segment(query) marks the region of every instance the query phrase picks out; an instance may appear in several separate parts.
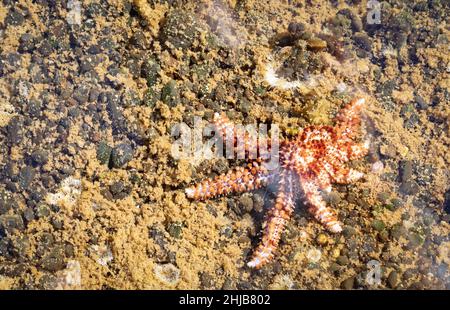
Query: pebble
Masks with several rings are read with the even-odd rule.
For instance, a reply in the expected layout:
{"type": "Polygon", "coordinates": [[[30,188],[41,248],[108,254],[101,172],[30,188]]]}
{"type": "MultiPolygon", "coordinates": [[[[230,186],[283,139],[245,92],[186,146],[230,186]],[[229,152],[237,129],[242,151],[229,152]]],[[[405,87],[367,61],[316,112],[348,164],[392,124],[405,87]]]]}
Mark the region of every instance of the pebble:
{"type": "Polygon", "coordinates": [[[27,166],[23,168],[22,168],[19,174],[19,182],[20,186],[24,189],[27,189],[30,185],[34,178],[36,172],[35,171],[32,167],[28,166],[27,166]]]}
{"type": "Polygon", "coordinates": [[[358,32],[353,35],[353,39],[357,45],[365,50],[365,51],[370,52],[372,51],[372,42],[370,38],[366,33],[358,32]]]}
{"type": "Polygon", "coordinates": [[[412,161],[406,160],[408,161],[401,161],[400,164],[400,178],[402,182],[406,182],[410,180],[412,176],[413,172],[413,165],[412,161]]]}
{"type": "Polygon", "coordinates": [[[151,87],[155,85],[159,77],[159,74],[161,70],[161,66],[159,64],[155,59],[151,58],[143,62],[141,69],[141,76],[144,77],[147,81],[147,87],[151,87]]]}
{"type": "Polygon", "coordinates": [[[242,209],[246,211],[248,213],[252,211],[253,207],[253,201],[251,197],[251,195],[245,194],[239,198],[239,203],[242,209]]]}
{"type": "Polygon", "coordinates": [[[354,227],[350,226],[344,226],[343,231],[344,236],[347,238],[348,238],[356,234],[356,229],[354,227]]]}
{"type": "Polygon", "coordinates": [[[348,257],[343,255],[342,255],[338,257],[336,261],[339,265],[344,266],[348,265],[350,262],[348,257]]]}
{"type": "Polygon", "coordinates": [[[140,30],[136,30],[138,31],[134,32],[130,40],[130,43],[139,48],[145,50],[143,49],[147,49],[149,45],[149,43],[145,36],[144,32],[140,30]]]}
{"type": "Polygon", "coordinates": [[[328,237],[324,234],[322,233],[317,236],[316,240],[319,245],[323,245],[322,246],[327,244],[328,242],[328,237]]]}
{"type": "Polygon", "coordinates": [[[166,104],[171,107],[172,107],[176,106],[179,102],[180,100],[176,82],[172,79],[171,81],[164,85],[164,86],[161,91],[161,100],[166,104]]]}
{"type": "Polygon", "coordinates": [[[253,209],[257,212],[262,212],[263,210],[264,204],[264,200],[263,196],[256,193],[256,194],[253,195],[253,209]]]}
{"type": "Polygon", "coordinates": [[[335,206],[337,206],[341,201],[340,195],[336,192],[332,191],[333,192],[328,193],[325,198],[327,202],[335,206]]]}
{"type": "Polygon", "coordinates": [[[35,48],[35,44],[34,39],[32,35],[28,33],[26,33],[22,35],[19,40],[19,52],[23,53],[27,53],[27,52],[31,53],[34,49],[35,48]]]}
{"type": "Polygon", "coordinates": [[[428,108],[428,104],[421,96],[417,95],[415,97],[415,101],[417,109],[420,110],[426,110],[428,108]]]}
{"type": "Polygon", "coordinates": [[[288,26],[288,32],[295,36],[293,37],[299,38],[304,31],[305,30],[305,26],[303,23],[295,22],[291,22],[288,26]]]}
{"type": "Polygon", "coordinates": [[[355,278],[353,277],[351,277],[345,280],[341,283],[341,288],[346,290],[350,290],[353,289],[355,281],[355,278]]]}
{"type": "Polygon", "coordinates": [[[193,13],[183,9],[174,9],[166,16],[165,21],[160,32],[160,36],[161,42],[164,42],[166,46],[170,47],[171,46],[181,49],[186,49],[192,46],[195,40],[200,34],[201,32],[206,30],[202,24],[198,20],[193,13]]]}
{"type": "Polygon", "coordinates": [[[18,26],[22,24],[25,20],[25,16],[24,12],[19,11],[17,8],[13,7],[14,8],[11,8],[6,17],[4,20],[6,26],[7,25],[14,26],[18,26]]]}
{"type": "Polygon", "coordinates": [[[97,158],[101,164],[109,164],[110,159],[112,151],[112,147],[109,146],[105,141],[101,141],[98,146],[97,149],[97,158]]]}
{"type": "Polygon", "coordinates": [[[383,221],[375,219],[376,220],[373,220],[371,224],[372,228],[379,232],[381,232],[385,227],[385,223],[383,221]]]}
{"type": "Polygon", "coordinates": [[[413,232],[409,234],[408,238],[409,242],[407,246],[408,249],[415,249],[424,243],[424,238],[420,235],[417,233],[413,232]]]}
{"type": "Polygon", "coordinates": [[[130,189],[125,186],[123,182],[119,181],[118,181],[110,185],[109,190],[111,193],[114,199],[122,199],[128,196],[130,192],[130,189]]]}
{"type": "Polygon", "coordinates": [[[1,230],[4,230],[7,234],[11,234],[16,231],[21,231],[25,229],[25,226],[22,217],[19,215],[3,215],[1,216],[0,217],[0,226],[1,230]]]}
{"type": "Polygon", "coordinates": [[[221,235],[225,236],[227,238],[231,238],[231,237],[233,233],[233,231],[232,227],[227,225],[227,226],[222,227],[220,231],[221,235]]]}
{"type": "Polygon", "coordinates": [[[111,162],[113,167],[115,168],[119,168],[123,166],[129,162],[133,157],[133,149],[130,144],[126,143],[122,143],[113,148],[111,154],[111,162]]]}
{"type": "Polygon", "coordinates": [[[53,272],[64,269],[65,265],[64,260],[64,249],[58,246],[56,246],[56,247],[50,250],[49,253],[44,256],[39,263],[42,268],[48,271],[52,271],[53,272]]]}
{"type": "Polygon", "coordinates": [[[400,192],[405,195],[414,195],[418,193],[419,192],[419,188],[418,184],[414,181],[406,181],[401,184],[399,188],[400,192]]]}
{"type": "Polygon", "coordinates": [[[172,238],[180,239],[181,237],[183,225],[179,222],[174,222],[169,224],[167,230],[170,236],[174,237],[172,238]]]}
{"type": "Polygon", "coordinates": [[[233,281],[229,278],[226,278],[223,284],[221,289],[224,290],[233,290],[235,288],[234,285],[233,281]]]}
{"type": "Polygon", "coordinates": [[[31,158],[33,162],[34,165],[39,166],[46,164],[48,160],[48,152],[43,150],[37,150],[31,154],[31,158]]]}
{"type": "Polygon", "coordinates": [[[148,88],[144,95],[143,104],[149,106],[149,107],[153,107],[157,102],[160,98],[161,96],[160,92],[158,92],[151,88],[148,88]]]}
{"type": "Polygon", "coordinates": [[[385,204],[388,200],[390,197],[390,193],[386,192],[381,192],[377,194],[377,198],[381,203],[385,204]]]}
{"type": "Polygon", "coordinates": [[[89,96],[90,87],[87,85],[81,85],[75,89],[73,93],[73,98],[81,104],[88,102],[89,96]]]}
{"type": "Polygon", "coordinates": [[[307,41],[307,48],[313,51],[318,51],[323,50],[327,48],[327,42],[318,38],[312,38],[308,40],[307,41]]]}
{"type": "Polygon", "coordinates": [[[389,287],[393,289],[397,287],[398,283],[398,273],[395,271],[391,271],[388,276],[388,279],[387,279],[389,287]]]}
{"type": "Polygon", "coordinates": [[[202,272],[200,276],[200,280],[203,287],[206,288],[210,288],[212,287],[214,282],[214,278],[208,273],[206,272],[202,272]]]}
{"type": "Polygon", "coordinates": [[[320,250],[315,248],[313,248],[309,250],[308,251],[306,254],[306,258],[308,259],[309,263],[317,263],[321,258],[322,254],[320,250]]]}
{"type": "Polygon", "coordinates": [[[36,209],[36,211],[35,213],[38,218],[42,218],[47,217],[49,216],[51,211],[49,206],[45,204],[39,204],[36,209]]]}
{"type": "Polygon", "coordinates": [[[37,50],[38,50],[40,54],[44,57],[47,57],[52,53],[53,49],[52,45],[50,43],[47,39],[44,39],[40,44],[37,50]]]}

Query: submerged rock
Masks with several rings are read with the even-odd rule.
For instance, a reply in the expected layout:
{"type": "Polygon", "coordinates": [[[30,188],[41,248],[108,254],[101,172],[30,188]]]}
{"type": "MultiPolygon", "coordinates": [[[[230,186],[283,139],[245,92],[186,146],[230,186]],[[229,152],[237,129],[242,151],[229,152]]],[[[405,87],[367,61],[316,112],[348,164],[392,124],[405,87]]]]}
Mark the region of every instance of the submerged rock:
{"type": "Polygon", "coordinates": [[[176,9],[169,13],[161,29],[160,34],[161,41],[167,46],[172,46],[176,48],[186,49],[192,46],[195,40],[199,36],[201,32],[206,31],[206,25],[200,22],[196,15],[190,12],[180,9],[176,9]]]}

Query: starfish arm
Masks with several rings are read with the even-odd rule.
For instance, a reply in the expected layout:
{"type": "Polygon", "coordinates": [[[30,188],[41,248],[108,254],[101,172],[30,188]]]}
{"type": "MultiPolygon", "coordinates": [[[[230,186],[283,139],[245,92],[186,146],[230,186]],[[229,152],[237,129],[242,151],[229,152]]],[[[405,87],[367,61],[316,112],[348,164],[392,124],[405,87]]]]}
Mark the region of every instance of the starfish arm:
{"type": "MultiPolygon", "coordinates": [[[[315,179],[320,189],[321,190],[327,193],[330,193],[332,189],[330,175],[320,162],[310,166],[310,172],[314,174],[315,175],[315,179]]],[[[298,169],[296,169],[298,175],[301,175],[302,173],[303,172],[298,169]]]]}
{"type": "Polygon", "coordinates": [[[308,205],[308,210],[315,218],[318,221],[328,230],[333,233],[337,233],[342,231],[341,225],[336,216],[332,210],[326,206],[326,203],[323,199],[318,186],[316,185],[315,178],[309,175],[301,175],[300,183],[305,197],[308,205]]]}
{"type": "Polygon", "coordinates": [[[344,137],[352,138],[357,132],[361,122],[361,118],[360,117],[361,111],[365,104],[365,98],[355,98],[340,111],[335,118],[336,126],[338,132],[344,137]]]}
{"type": "Polygon", "coordinates": [[[224,194],[245,192],[260,188],[268,184],[275,175],[266,168],[261,160],[257,160],[245,167],[239,167],[224,174],[218,176],[213,179],[206,179],[194,186],[190,187],[185,190],[187,197],[196,200],[204,200],[216,197],[224,194]]]}
{"type": "Polygon", "coordinates": [[[283,231],[287,223],[291,217],[295,206],[295,192],[294,188],[293,177],[290,172],[287,176],[283,176],[280,181],[280,186],[274,207],[269,211],[266,222],[264,224],[264,229],[262,238],[260,243],[253,253],[252,258],[247,264],[249,267],[258,269],[267,263],[272,259],[277,248],[283,231]]]}
{"type": "Polygon", "coordinates": [[[354,144],[350,146],[349,155],[349,159],[352,160],[361,158],[368,154],[370,145],[370,141],[368,140],[367,140],[363,142],[365,143],[359,144],[354,144]]]}
{"type": "Polygon", "coordinates": [[[251,153],[254,159],[258,155],[257,152],[260,152],[259,157],[266,157],[270,151],[270,144],[271,140],[267,137],[262,137],[255,132],[250,132],[242,126],[237,126],[229,120],[225,113],[220,114],[215,112],[213,125],[223,141],[227,139],[232,139],[233,145],[235,148],[236,154],[238,154],[238,158],[248,158],[251,153]]]}

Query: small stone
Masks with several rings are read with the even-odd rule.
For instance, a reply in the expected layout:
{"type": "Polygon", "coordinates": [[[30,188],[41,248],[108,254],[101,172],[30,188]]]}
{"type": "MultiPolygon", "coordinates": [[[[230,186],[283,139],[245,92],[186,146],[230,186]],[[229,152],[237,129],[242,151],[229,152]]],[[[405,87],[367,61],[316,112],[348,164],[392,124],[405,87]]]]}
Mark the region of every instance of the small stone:
{"type": "Polygon", "coordinates": [[[180,101],[179,95],[176,82],[172,80],[169,82],[162,88],[161,93],[161,100],[166,104],[172,107],[176,106],[180,101]]]}
{"type": "Polygon", "coordinates": [[[341,254],[341,249],[340,251],[339,247],[335,246],[337,247],[335,247],[331,250],[330,255],[332,258],[337,259],[341,254]]]}
{"type": "Polygon", "coordinates": [[[243,99],[240,104],[239,106],[239,110],[243,113],[248,114],[250,112],[251,108],[251,104],[248,100],[244,99],[243,99]]]}
{"type": "Polygon", "coordinates": [[[130,40],[130,43],[141,49],[147,49],[149,44],[148,40],[146,39],[145,34],[140,30],[136,30],[138,31],[134,32],[130,40]]]}
{"type": "Polygon", "coordinates": [[[112,151],[112,147],[109,146],[105,141],[101,141],[98,146],[97,149],[97,158],[101,164],[108,164],[111,156],[112,151]]]}
{"type": "Polygon", "coordinates": [[[170,223],[167,229],[168,232],[170,236],[171,236],[174,238],[179,239],[181,238],[182,228],[182,223],[178,222],[172,222],[174,223],[170,223]]]}
{"type": "Polygon", "coordinates": [[[327,202],[335,206],[336,206],[340,203],[341,199],[339,194],[335,192],[331,191],[333,192],[328,193],[325,198],[327,202]]]}
{"type": "Polygon", "coordinates": [[[327,244],[328,242],[328,237],[326,235],[321,233],[317,236],[316,240],[319,245],[323,245],[322,246],[327,244]]]}
{"type": "Polygon", "coordinates": [[[203,272],[200,277],[201,283],[204,288],[211,288],[214,282],[214,280],[212,276],[208,273],[207,272],[203,272]]]}
{"type": "Polygon", "coordinates": [[[66,268],[62,270],[57,272],[57,284],[56,289],[62,290],[79,289],[81,288],[82,281],[81,272],[81,267],[79,262],[75,260],[71,260],[67,262],[66,268]]]}
{"type": "Polygon", "coordinates": [[[231,238],[232,234],[233,234],[233,230],[232,227],[227,225],[227,226],[222,227],[220,231],[220,234],[226,237],[227,238],[231,238]]]}
{"type": "Polygon", "coordinates": [[[381,203],[385,204],[388,200],[390,197],[390,193],[386,192],[380,192],[379,194],[378,192],[377,198],[381,203]]]}
{"type": "Polygon", "coordinates": [[[44,165],[48,160],[48,154],[46,151],[42,150],[37,150],[31,154],[31,158],[33,162],[34,165],[39,166],[44,165]]]}
{"type": "Polygon", "coordinates": [[[129,162],[133,157],[133,150],[130,144],[126,143],[123,143],[118,145],[112,149],[111,158],[112,167],[119,168],[123,166],[129,162]]]}
{"type": "Polygon", "coordinates": [[[300,37],[300,35],[304,32],[305,28],[305,26],[303,23],[295,22],[290,22],[288,26],[288,32],[295,36],[296,37],[300,37]]]}
{"type": "Polygon", "coordinates": [[[125,187],[124,183],[120,181],[118,181],[110,185],[109,190],[111,193],[114,199],[122,199],[129,195],[129,190],[125,187]]]}
{"type": "Polygon", "coordinates": [[[25,20],[25,14],[14,7],[13,6],[9,12],[4,20],[5,24],[5,25],[18,26],[22,24],[25,20]]]}
{"type": "Polygon", "coordinates": [[[53,272],[64,269],[65,265],[64,258],[64,250],[59,247],[55,247],[55,248],[51,250],[48,254],[43,257],[40,262],[40,266],[44,269],[48,271],[52,271],[53,272]]]}
{"type": "Polygon", "coordinates": [[[230,278],[226,278],[223,284],[221,289],[224,290],[232,290],[234,289],[234,285],[231,279],[230,278]]]}
{"type": "Polygon", "coordinates": [[[16,230],[21,231],[25,229],[25,226],[22,217],[18,215],[4,215],[0,216],[0,229],[4,230],[6,233],[11,234],[16,230]]]}
{"type": "Polygon", "coordinates": [[[33,179],[35,175],[35,171],[32,167],[28,166],[27,166],[22,169],[21,170],[19,176],[19,182],[20,186],[24,189],[28,188],[33,180],[33,179]]]}
{"type": "Polygon", "coordinates": [[[49,216],[51,211],[49,206],[45,204],[41,204],[37,206],[36,211],[36,215],[38,218],[42,218],[47,217],[49,216]]]}
{"type": "Polygon", "coordinates": [[[165,21],[160,32],[160,39],[166,46],[170,47],[172,46],[181,49],[187,49],[191,47],[196,39],[202,32],[206,31],[205,25],[204,25],[195,17],[196,15],[184,9],[174,9],[166,16],[165,21]]]}
{"type": "Polygon", "coordinates": [[[349,278],[345,280],[341,283],[341,288],[346,290],[350,290],[353,289],[354,284],[355,280],[354,277],[350,277],[352,278],[349,278]]]}
{"type": "Polygon", "coordinates": [[[81,104],[88,102],[89,96],[90,87],[86,85],[81,85],[76,89],[74,90],[73,94],[73,98],[81,104]]]}
{"type": "Polygon", "coordinates": [[[257,194],[254,194],[253,197],[253,207],[256,212],[261,212],[263,211],[264,203],[264,199],[261,195],[257,194]]]}
{"type": "Polygon", "coordinates": [[[385,227],[385,223],[383,221],[375,219],[376,220],[373,220],[371,224],[372,228],[376,230],[377,231],[381,232],[385,227]]]}
{"type": "Polygon", "coordinates": [[[248,213],[252,211],[253,207],[253,201],[250,195],[242,195],[239,199],[239,203],[242,209],[246,211],[248,213]]]}
{"type": "Polygon", "coordinates": [[[306,258],[308,259],[309,263],[315,264],[315,263],[319,262],[322,256],[322,254],[320,250],[315,248],[311,248],[313,249],[308,250],[306,254],[306,258]]]}
{"type": "Polygon", "coordinates": [[[155,60],[151,58],[143,63],[141,69],[141,76],[147,79],[147,86],[150,87],[154,86],[156,84],[158,77],[159,79],[159,74],[161,70],[161,66],[155,60]]]}
{"type": "Polygon", "coordinates": [[[20,43],[19,48],[19,52],[24,53],[28,52],[32,52],[35,46],[35,44],[34,39],[32,35],[28,33],[26,33],[22,35],[19,40],[20,43]]]}
{"type": "Polygon", "coordinates": [[[428,104],[421,96],[417,95],[416,94],[415,99],[417,109],[422,110],[426,110],[428,108],[428,104]]]}
{"type": "Polygon", "coordinates": [[[402,182],[408,182],[412,178],[413,170],[413,165],[412,161],[407,160],[405,161],[401,161],[399,167],[400,165],[400,178],[402,182]]]}
{"type": "Polygon", "coordinates": [[[342,255],[338,257],[337,260],[336,260],[339,265],[344,266],[348,265],[350,262],[347,256],[342,255]]]}
{"type": "Polygon", "coordinates": [[[363,49],[368,52],[371,52],[372,48],[372,42],[370,38],[366,33],[358,32],[353,35],[353,39],[357,45],[363,49]]]}
{"type": "Polygon", "coordinates": [[[34,212],[32,208],[26,208],[24,211],[23,216],[27,223],[28,222],[29,222],[35,219],[35,217],[34,212]]]}
{"type": "Polygon", "coordinates": [[[378,235],[379,240],[382,242],[387,242],[389,239],[389,234],[387,230],[382,230],[384,231],[381,231],[378,235]]]}
{"type": "Polygon", "coordinates": [[[408,247],[410,249],[415,249],[424,243],[424,238],[420,235],[417,233],[414,232],[409,234],[408,239],[409,240],[408,247]]]}
{"type": "Polygon", "coordinates": [[[398,198],[393,198],[391,201],[391,205],[392,205],[394,209],[396,209],[400,208],[404,204],[402,200],[398,198]]]}
{"type": "Polygon", "coordinates": [[[149,106],[149,107],[153,107],[160,98],[161,97],[159,92],[157,92],[153,89],[149,87],[145,93],[144,95],[143,104],[149,106]]]}
{"type": "Polygon", "coordinates": [[[398,283],[398,273],[395,271],[391,271],[389,275],[387,280],[388,282],[389,287],[393,289],[397,287],[398,283]]]}
{"type": "Polygon", "coordinates": [[[399,188],[399,189],[402,194],[409,195],[414,195],[418,193],[419,192],[419,188],[418,184],[414,181],[409,181],[402,183],[399,188]]]}
{"type": "Polygon", "coordinates": [[[343,229],[343,233],[346,238],[348,238],[356,234],[356,229],[354,227],[350,226],[345,226],[343,229]]]}
{"type": "Polygon", "coordinates": [[[324,49],[327,48],[327,42],[318,38],[312,38],[307,41],[307,45],[308,49],[315,51],[319,51],[324,49]]]}
{"type": "Polygon", "coordinates": [[[44,57],[47,57],[52,53],[53,49],[53,48],[49,41],[45,39],[46,40],[43,40],[38,48],[39,53],[44,57]]]}
{"type": "Polygon", "coordinates": [[[246,244],[251,243],[251,241],[249,237],[245,235],[241,236],[238,239],[238,243],[242,244],[246,244]]]}

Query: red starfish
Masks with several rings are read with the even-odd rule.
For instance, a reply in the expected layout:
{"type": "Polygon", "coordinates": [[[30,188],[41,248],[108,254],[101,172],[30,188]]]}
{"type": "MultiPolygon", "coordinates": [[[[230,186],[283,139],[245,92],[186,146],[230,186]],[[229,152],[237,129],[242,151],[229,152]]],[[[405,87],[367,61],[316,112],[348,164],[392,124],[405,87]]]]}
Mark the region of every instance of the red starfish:
{"type": "MultiPolygon", "coordinates": [[[[360,111],[366,100],[359,98],[353,100],[339,112],[335,119],[335,126],[311,126],[304,129],[300,132],[295,140],[290,141],[286,140],[281,143],[279,155],[279,168],[275,171],[270,171],[265,164],[265,161],[260,158],[250,163],[246,168],[240,167],[213,179],[205,180],[195,186],[186,189],[186,195],[190,198],[197,200],[203,200],[234,192],[244,192],[259,188],[273,182],[277,181],[279,186],[275,204],[269,211],[267,218],[263,226],[264,230],[261,242],[254,252],[251,261],[246,264],[250,267],[259,268],[271,260],[278,245],[283,230],[291,216],[295,207],[295,202],[301,191],[310,213],[331,232],[338,233],[342,231],[341,225],[332,210],[328,208],[322,196],[322,192],[331,192],[331,182],[340,183],[351,183],[361,178],[363,173],[344,166],[345,162],[365,156],[368,152],[369,144],[368,140],[361,144],[354,141],[360,126],[360,111]]],[[[244,142],[236,149],[248,153],[252,146],[248,134],[242,132],[228,120],[224,114],[220,115],[216,114],[214,123],[217,131],[225,138],[227,130],[234,132],[236,138],[243,138],[244,142]]]]}

